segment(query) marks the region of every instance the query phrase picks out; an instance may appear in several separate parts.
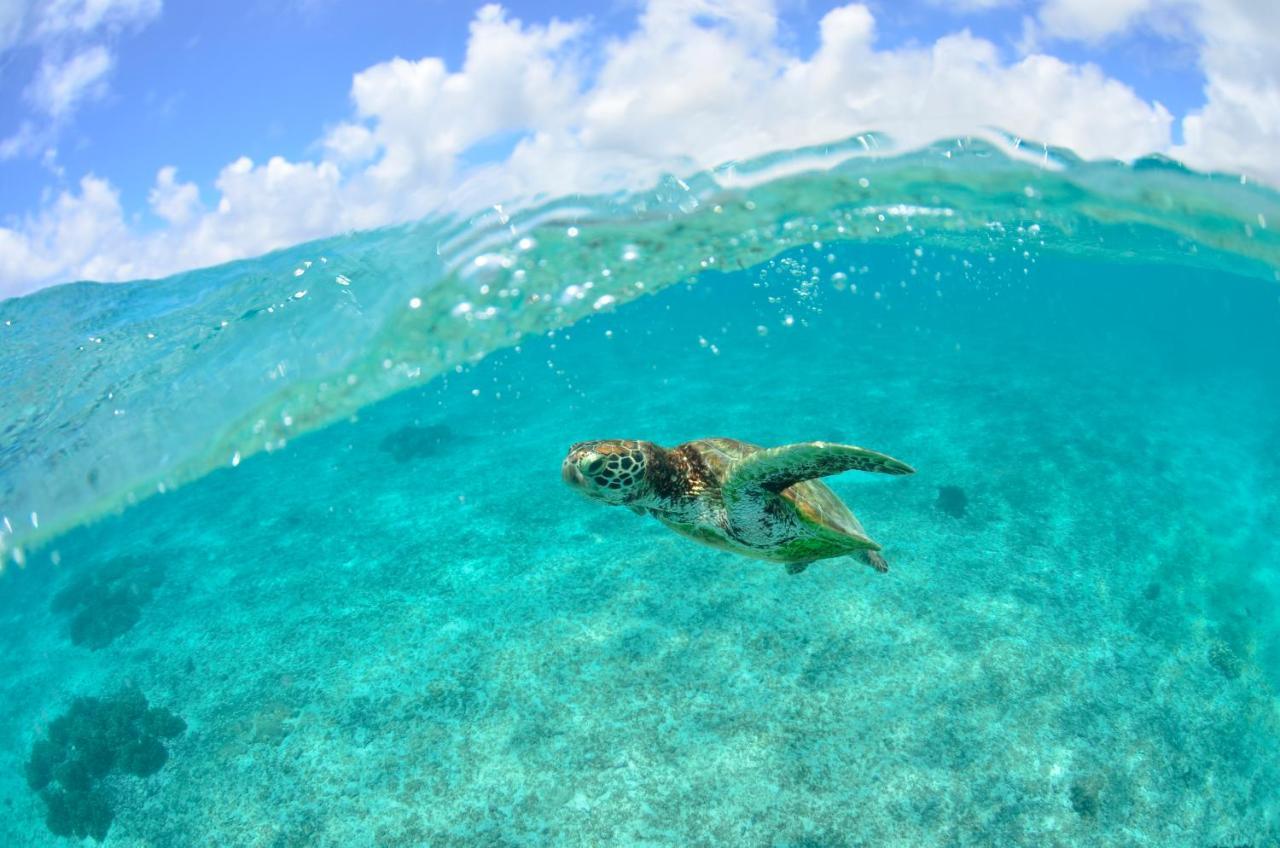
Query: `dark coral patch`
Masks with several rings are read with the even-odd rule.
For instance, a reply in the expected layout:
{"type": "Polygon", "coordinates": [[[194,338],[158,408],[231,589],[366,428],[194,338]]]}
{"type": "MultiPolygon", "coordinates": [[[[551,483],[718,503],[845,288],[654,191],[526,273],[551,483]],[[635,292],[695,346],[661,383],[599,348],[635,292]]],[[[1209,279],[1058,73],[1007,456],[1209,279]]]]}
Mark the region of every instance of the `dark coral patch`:
{"type": "Polygon", "coordinates": [[[1100,804],[1100,788],[1099,781],[1092,779],[1081,779],[1073,782],[1070,787],[1069,796],[1073,810],[1083,818],[1095,818],[1099,812],[1100,804]]]}
{"type": "Polygon", "coordinates": [[[1224,642],[1219,640],[1214,642],[1209,648],[1208,657],[1210,663],[1225,679],[1234,680],[1240,677],[1244,669],[1244,661],[1224,642]]]}
{"type": "Polygon", "coordinates": [[[46,825],[54,835],[104,840],[114,817],[109,801],[107,777],[118,774],[146,777],[160,770],[169,757],[161,738],[172,738],[185,730],[186,722],[166,709],[150,706],[141,692],[129,687],[108,698],[82,697],[75,699],[66,712],[51,723],[44,738],[34,741],[26,767],[27,783],[46,804],[46,825]]]}
{"type": "Polygon", "coordinates": [[[59,789],[51,789],[41,794],[46,806],[46,825],[52,833],[59,836],[80,838],[89,837],[100,842],[104,840],[113,820],[113,813],[103,794],[98,791],[72,792],[59,789]]]}
{"type": "Polygon", "coordinates": [[[52,599],[51,610],[69,617],[68,634],[72,643],[94,650],[103,648],[134,627],[140,619],[141,611],[164,580],[164,568],[159,563],[142,561],[131,557],[122,557],[74,578],[52,599]]]}
{"type": "Polygon", "coordinates": [[[447,450],[449,446],[460,441],[458,436],[449,426],[434,424],[425,426],[409,425],[402,427],[383,438],[379,444],[379,448],[390,455],[398,463],[405,463],[434,456],[447,450]]]}

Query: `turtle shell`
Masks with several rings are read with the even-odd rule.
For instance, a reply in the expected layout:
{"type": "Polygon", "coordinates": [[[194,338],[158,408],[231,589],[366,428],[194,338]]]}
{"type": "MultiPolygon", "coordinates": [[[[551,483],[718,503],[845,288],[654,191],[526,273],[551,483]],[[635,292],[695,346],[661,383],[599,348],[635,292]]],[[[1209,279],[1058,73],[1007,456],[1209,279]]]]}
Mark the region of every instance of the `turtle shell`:
{"type": "MultiPolygon", "coordinates": [[[[824,528],[846,535],[866,536],[865,530],[844,502],[822,481],[814,479],[797,483],[781,491],[780,496],[792,504],[802,519],[824,528]]],[[[710,438],[688,443],[697,447],[716,486],[723,484],[733,463],[764,449],[757,445],[727,438],[710,438]]]]}

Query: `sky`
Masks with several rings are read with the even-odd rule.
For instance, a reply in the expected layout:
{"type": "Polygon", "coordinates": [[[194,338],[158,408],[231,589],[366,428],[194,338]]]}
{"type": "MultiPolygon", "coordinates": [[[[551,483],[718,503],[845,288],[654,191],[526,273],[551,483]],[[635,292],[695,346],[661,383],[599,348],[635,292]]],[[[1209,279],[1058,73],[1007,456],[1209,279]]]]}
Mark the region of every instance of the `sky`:
{"type": "Polygon", "coordinates": [[[501,5],[442,0],[228,0],[216,4],[165,0],[0,0],[0,298],[79,278],[112,281],[158,276],[253,255],[316,237],[422,217],[441,207],[533,194],[597,190],[775,150],[830,141],[868,130],[887,131],[906,147],[991,126],[1101,159],[1164,153],[1201,169],[1240,172],[1280,185],[1280,2],[1271,0],[873,0],[851,4],[813,0],[509,0],[501,5]]]}

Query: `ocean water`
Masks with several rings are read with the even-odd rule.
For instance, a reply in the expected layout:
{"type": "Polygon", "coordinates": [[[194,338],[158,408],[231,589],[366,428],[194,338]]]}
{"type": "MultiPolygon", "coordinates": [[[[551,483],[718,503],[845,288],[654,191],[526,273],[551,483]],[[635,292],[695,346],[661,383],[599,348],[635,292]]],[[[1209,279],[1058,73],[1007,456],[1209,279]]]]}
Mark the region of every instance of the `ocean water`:
{"type": "Polygon", "coordinates": [[[1280,244],[1278,195],[1233,176],[1189,173],[1168,162],[1084,163],[1059,150],[1032,157],[969,139],[910,153],[864,155],[861,142],[770,157],[611,196],[545,199],[320,242],[163,281],[63,287],[1,304],[0,499],[6,564],[0,583],[0,845],[62,845],[77,829],[109,846],[1280,846],[1280,244]],[[624,436],[673,444],[712,435],[772,445],[817,439],[867,445],[914,465],[911,478],[848,473],[827,480],[884,547],[888,575],[846,558],[821,561],[801,574],[688,542],[650,519],[584,500],[561,483],[558,464],[573,441],[624,436]]]}

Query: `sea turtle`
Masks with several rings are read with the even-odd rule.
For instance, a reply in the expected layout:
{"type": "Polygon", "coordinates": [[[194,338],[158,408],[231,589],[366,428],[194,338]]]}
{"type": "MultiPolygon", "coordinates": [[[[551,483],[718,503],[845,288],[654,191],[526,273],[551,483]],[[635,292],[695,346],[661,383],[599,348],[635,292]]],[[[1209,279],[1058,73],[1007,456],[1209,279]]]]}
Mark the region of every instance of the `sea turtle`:
{"type": "Polygon", "coordinates": [[[817,560],[853,553],[881,573],[889,570],[877,543],[871,540],[847,506],[818,478],[853,469],[897,475],[914,474],[913,468],[884,454],[854,446],[816,441],[766,448],[729,438],[706,438],[667,449],[648,441],[602,440],[573,444],[561,466],[564,481],[590,498],[652,516],[675,531],[699,542],[759,559],[785,563],[789,573],[798,573],[817,560]]]}

